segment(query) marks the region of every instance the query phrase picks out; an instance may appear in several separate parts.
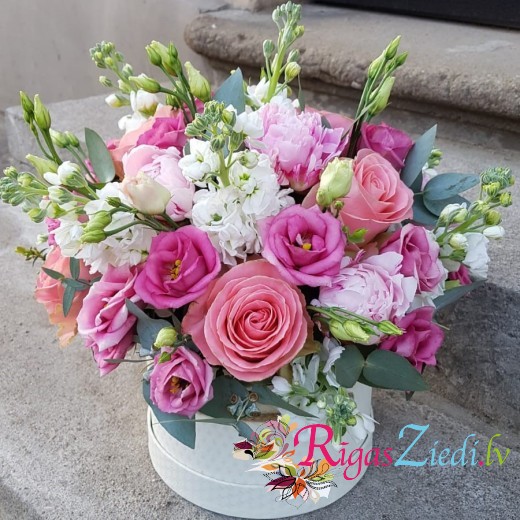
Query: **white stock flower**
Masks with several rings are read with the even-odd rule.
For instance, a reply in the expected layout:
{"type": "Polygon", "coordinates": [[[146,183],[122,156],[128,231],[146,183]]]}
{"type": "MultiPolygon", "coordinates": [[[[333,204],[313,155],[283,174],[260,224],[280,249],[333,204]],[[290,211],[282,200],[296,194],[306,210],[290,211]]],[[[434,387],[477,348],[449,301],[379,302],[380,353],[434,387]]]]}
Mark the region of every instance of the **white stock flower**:
{"type": "Polygon", "coordinates": [[[200,182],[209,174],[218,171],[220,166],[219,155],[212,151],[209,142],[196,139],[191,139],[189,142],[190,153],[181,158],[178,164],[185,178],[190,181],[195,183],[200,182]]]}
{"type": "Polygon", "coordinates": [[[467,249],[466,256],[463,262],[468,268],[472,277],[483,279],[487,278],[488,268],[488,264],[490,259],[487,252],[487,248],[489,241],[487,237],[480,233],[474,233],[473,232],[464,234],[467,239],[467,249]]]}
{"type": "Polygon", "coordinates": [[[130,94],[130,102],[133,112],[141,112],[146,115],[150,115],[154,113],[156,108],[159,103],[159,99],[155,94],[147,92],[143,90],[138,90],[137,92],[133,91],[130,94]]]}
{"type": "Polygon", "coordinates": [[[121,118],[118,122],[119,129],[126,133],[133,131],[139,128],[142,124],[148,120],[148,117],[137,111],[132,114],[126,115],[121,118]]]}
{"type": "Polygon", "coordinates": [[[320,355],[321,360],[324,364],[322,371],[325,374],[327,382],[334,387],[339,388],[340,386],[336,379],[335,375],[332,371],[334,364],[341,355],[345,348],[334,338],[325,337],[321,346],[320,355]]]}
{"type": "Polygon", "coordinates": [[[258,111],[247,111],[247,110],[237,115],[236,122],[233,129],[236,132],[242,132],[251,138],[257,139],[263,136],[264,132],[263,121],[258,111]]]}
{"type": "Polygon", "coordinates": [[[483,233],[487,238],[492,239],[499,239],[504,237],[505,235],[505,230],[502,226],[494,225],[496,226],[491,226],[485,229],[484,229],[483,233]]]}

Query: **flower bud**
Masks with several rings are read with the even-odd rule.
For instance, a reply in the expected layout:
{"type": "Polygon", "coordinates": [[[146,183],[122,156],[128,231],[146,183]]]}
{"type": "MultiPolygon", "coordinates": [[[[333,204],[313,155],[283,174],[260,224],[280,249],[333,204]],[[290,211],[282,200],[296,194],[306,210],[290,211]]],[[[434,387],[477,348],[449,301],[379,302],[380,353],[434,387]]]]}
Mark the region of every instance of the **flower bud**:
{"type": "Polygon", "coordinates": [[[157,93],[161,91],[161,87],[159,83],[154,79],[147,76],[147,75],[143,73],[138,76],[130,76],[129,79],[138,89],[141,89],[151,93],[157,93]]]}
{"type": "Polygon", "coordinates": [[[374,116],[382,112],[386,107],[388,103],[392,88],[395,81],[395,77],[388,77],[383,83],[374,99],[369,107],[369,115],[374,116]]]}
{"type": "Polygon", "coordinates": [[[43,104],[40,99],[38,93],[34,98],[34,119],[39,128],[43,131],[45,131],[49,129],[51,125],[51,119],[50,114],[47,108],[43,104]]]}
{"type": "Polygon", "coordinates": [[[105,98],[105,103],[112,108],[119,108],[128,104],[128,102],[125,103],[123,98],[120,96],[114,93],[112,93],[105,98]]]}
{"type": "Polygon", "coordinates": [[[159,349],[163,347],[173,346],[173,344],[177,341],[178,335],[177,331],[172,327],[163,327],[159,332],[155,340],[154,345],[154,349],[159,349]]]}
{"type": "Polygon", "coordinates": [[[380,68],[384,63],[385,62],[385,58],[384,54],[382,54],[374,60],[372,62],[369,66],[367,74],[369,79],[374,79],[377,75],[378,72],[380,68]]]}
{"type": "Polygon", "coordinates": [[[112,87],[113,85],[112,81],[108,78],[107,77],[102,75],[103,76],[99,76],[99,80],[100,84],[106,87],[112,87]]]}
{"type": "Polygon", "coordinates": [[[466,250],[468,246],[468,241],[466,237],[462,234],[460,233],[454,233],[450,238],[448,242],[451,247],[456,250],[466,250]]]}
{"type": "Polygon", "coordinates": [[[484,217],[484,221],[486,225],[494,226],[498,225],[502,221],[502,217],[500,213],[496,210],[490,210],[485,213],[484,217]]]}
{"type": "Polygon", "coordinates": [[[377,327],[381,333],[388,335],[399,335],[397,336],[403,335],[403,330],[390,321],[388,320],[383,320],[377,324],[377,327]]]}
{"type": "Polygon", "coordinates": [[[73,200],[73,195],[67,190],[59,186],[50,186],[48,189],[49,200],[57,204],[62,205],[67,203],[73,200]]]}
{"type": "Polygon", "coordinates": [[[76,135],[69,131],[65,131],[67,132],[64,132],[68,140],[70,146],[77,148],[79,147],[79,140],[76,135]]]}
{"type": "Polygon", "coordinates": [[[293,80],[300,74],[301,68],[299,64],[295,62],[291,62],[286,65],[286,66],[284,74],[285,74],[285,82],[289,83],[293,80]]]}
{"type": "Polygon", "coordinates": [[[57,172],[58,165],[54,162],[48,159],[39,157],[29,154],[26,157],[26,159],[36,170],[40,175],[42,175],[47,172],[57,172]]]}
{"type": "Polygon", "coordinates": [[[107,238],[107,237],[104,231],[100,229],[96,229],[98,230],[94,230],[83,233],[81,237],[81,242],[84,243],[97,243],[101,242],[107,238]]]}
{"type": "Polygon", "coordinates": [[[57,172],[60,183],[65,186],[74,189],[79,189],[86,188],[88,184],[85,178],[82,174],[78,165],[69,161],[64,161],[58,168],[57,172]]]}
{"type": "Polygon", "coordinates": [[[484,184],[482,187],[483,191],[491,198],[495,197],[499,193],[502,188],[501,184],[499,181],[495,181],[488,184],[484,184]]]}
{"type": "Polygon", "coordinates": [[[439,224],[449,224],[453,222],[457,223],[461,223],[466,219],[468,215],[468,211],[465,206],[465,204],[449,204],[444,207],[439,216],[439,224]]]}
{"type": "Polygon", "coordinates": [[[46,211],[39,208],[33,208],[27,212],[28,215],[31,220],[36,223],[40,223],[44,220],[47,215],[46,211]]]}
{"type": "Polygon", "coordinates": [[[155,215],[163,214],[171,198],[171,193],[163,186],[153,179],[142,172],[139,172],[136,177],[130,179],[126,176],[122,183],[122,190],[128,197],[135,208],[144,214],[155,215]]]}
{"type": "Polygon", "coordinates": [[[66,148],[69,144],[68,140],[66,136],[63,132],[59,132],[52,129],[50,129],[50,134],[53,144],[59,148],[66,148]]]}
{"type": "Polygon", "coordinates": [[[204,102],[211,100],[211,87],[208,81],[200,72],[200,71],[193,67],[189,61],[185,63],[185,68],[187,72],[189,86],[191,91],[194,96],[204,102]]]}
{"type": "Polygon", "coordinates": [[[91,216],[84,229],[86,233],[87,232],[99,230],[104,230],[112,221],[112,216],[108,211],[104,210],[100,210],[91,216]]]}
{"type": "Polygon", "coordinates": [[[34,116],[34,104],[24,91],[20,91],[20,100],[23,111],[24,119],[28,124],[33,118],[34,116]]]}
{"type": "Polygon", "coordinates": [[[258,163],[258,154],[254,152],[250,151],[244,151],[241,155],[239,161],[241,165],[249,169],[252,169],[256,167],[258,163]]]}
{"type": "Polygon", "coordinates": [[[151,45],[149,45],[145,47],[150,61],[154,66],[161,66],[162,64],[162,59],[160,53],[151,45]]]}
{"type": "Polygon", "coordinates": [[[385,57],[388,61],[389,60],[393,59],[396,55],[400,42],[401,36],[399,35],[389,44],[385,50],[385,57]]]}
{"type": "Polygon", "coordinates": [[[505,192],[500,194],[500,203],[503,207],[507,207],[511,205],[512,203],[512,194],[509,192],[505,192]]]}
{"type": "Polygon", "coordinates": [[[501,226],[494,225],[483,230],[484,237],[485,236],[490,239],[499,239],[504,237],[505,233],[505,229],[501,226]]]}
{"type": "Polygon", "coordinates": [[[319,205],[323,207],[327,207],[331,205],[334,200],[344,197],[348,194],[351,188],[353,176],[352,159],[336,158],[329,162],[322,174],[318,190],[316,196],[316,200],[319,205]]]}
{"type": "Polygon", "coordinates": [[[222,113],[222,119],[226,124],[234,127],[236,123],[237,117],[237,113],[233,110],[229,110],[225,109],[222,113]]]}
{"type": "Polygon", "coordinates": [[[488,203],[481,200],[477,200],[472,203],[471,204],[468,211],[471,215],[476,216],[481,216],[485,214],[489,209],[489,205],[488,203]]]}
{"type": "Polygon", "coordinates": [[[210,145],[211,149],[213,152],[217,152],[223,149],[226,143],[225,137],[221,134],[217,135],[211,139],[210,145]]]}
{"type": "Polygon", "coordinates": [[[298,49],[294,49],[292,50],[291,50],[287,58],[287,63],[295,62],[299,61],[300,57],[300,52],[298,49]]]}
{"type": "Polygon", "coordinates": [[[402,66],[406,61],[408,56],[408,52],[404,52],[396,57],[394,61],[395,67],[396,68],[402,66]]]}
{"type": "Polygon", "coordinates": [[[52,219],[57,219],[65,215],[67,212],[62,209],[58,204],[51,202],[46,207],[47,216],[52,219]]]}
{"type": "Polygon", "coordinates": [[[263,43],[263,53],[265,57],[265,58],[269,59],[273,54],[275,50],[275,46],[272,40],[265,40],[263,43]]]}
{"type": "Polygon", "coordinates": [[[369,340],[370,336],[359,323],[353,320],[346,320],[342,322],[335,320],[331,320],[329,324],[329,330],[333,336],[340,340],[360,343],[364,343],[369,340]]]}

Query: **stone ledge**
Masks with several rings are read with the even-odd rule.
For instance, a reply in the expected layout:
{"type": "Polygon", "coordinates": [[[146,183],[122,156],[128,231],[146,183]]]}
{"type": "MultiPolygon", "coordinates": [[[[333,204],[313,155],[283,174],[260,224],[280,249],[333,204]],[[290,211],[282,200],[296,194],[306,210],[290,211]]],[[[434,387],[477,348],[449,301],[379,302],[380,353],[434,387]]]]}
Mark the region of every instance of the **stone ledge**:
{"type": "MultiPolygon", "coordinates": [[[[407,63],[398,73],[394,90],[395,98],[422,104],[435,105],[459,112],[463,110],[496,119],[492,125],[520,133],[520,67],[516,66],[520,52],[520,32],[428,20],[414,19],[408,17],[320,6],[303,5],[303,20],[306,30],[300,44],[303,79],[311,82],[310,89],[318,91],[341,90],[347,97],[349,91],[359,91],[363,83],[367,66],[397,34],[402,34],[402,49],[411,51],[407,63]]],[[[185,38],[190,47],[207,58],[219,68],[256,67],[263,65],[262,44],[264,38],[275,37],[275,27],[268,12],[254,13],[232,9],[200,15],[186,27],[185,38]]]]}

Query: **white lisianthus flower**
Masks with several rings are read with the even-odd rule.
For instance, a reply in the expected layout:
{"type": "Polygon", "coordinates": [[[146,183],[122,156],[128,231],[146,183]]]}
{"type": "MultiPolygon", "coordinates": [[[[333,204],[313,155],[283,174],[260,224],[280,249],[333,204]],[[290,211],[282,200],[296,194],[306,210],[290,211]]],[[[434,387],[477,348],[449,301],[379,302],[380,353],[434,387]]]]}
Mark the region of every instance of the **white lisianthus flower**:
{"type": "Polygon", "coordinates": [[[130,94],[130,102],[133,112],[140,112],[146,115],[153,115],[159,103],[159,98],[155,94],[147,92],[143,90],[138,90],[137,92],[133,91],[130,94]]]}
{"type": "Polygon", "coordinates": [[[369,433],[373,433],[375,429],[375,425],[376,421],[370,416],[366,414],[362,413],[356,411],[354,414],[356,418],[357,422],[355,426],[349,426],[347,432],[352,436],[360,441],[362,441],[366,438],[369,433]]]}
{"type": "Polygon", "coordinates": [[[220,165],[220,161],[218,155],[212,151],[209,142],[196,139],[191,139],[189,142],[190,153],[181,158],[178,163],[185,178],[190,181],[196,183],[201,182],[210,173],[218,172],[220,165]]]}
{"type": "Polygon", "coordinates": [[[504,237],[505,235],[505,230],[502,226],[494,225],[496,226],[491,226],[485,229],[484,229],[483,233],[487,238],[492,239],[499,239],[504,237]]]}
{"type": "Polygon", "coordinates": [[[172,196],[169,190],[145,173],[141,171],[135,176],[131,178],[125,177],[121,185],[122,192],[127,196],[131,203],[131,205],[141,212],[148,215],[159,215],[165,212],[167,206],[172,196]]]}
{"type": "Polygon", "coordinates": [[[472,277],[483,279],[487,279],[489,259],[490,261],[487,251],[489,240],[486,236],[480,233],[474,233],[472,232],[464,234],[467,239],[467,251],[466,256],[463,262],[468,268],[472,277]]]}
{"type": "Polygon", "coordinates": [[[140,112],[135,112],[132,114],[123,116],[118,122],[118,128],[126,134],[137,129],[144,123],[149,119],[140,112]]]}

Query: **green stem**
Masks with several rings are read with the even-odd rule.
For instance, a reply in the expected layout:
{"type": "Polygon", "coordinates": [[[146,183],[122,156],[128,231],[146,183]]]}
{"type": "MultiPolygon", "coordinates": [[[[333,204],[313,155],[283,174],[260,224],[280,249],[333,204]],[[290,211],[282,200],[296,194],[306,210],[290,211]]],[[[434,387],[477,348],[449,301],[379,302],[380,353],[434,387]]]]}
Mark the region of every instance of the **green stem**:
{"type": "Polygon", "coordinates": [[[178,229],[179,227],[179,225],[164,211],[161,215],[162,218],[167,221],[169,225],[174,229],[178,229]]]}

